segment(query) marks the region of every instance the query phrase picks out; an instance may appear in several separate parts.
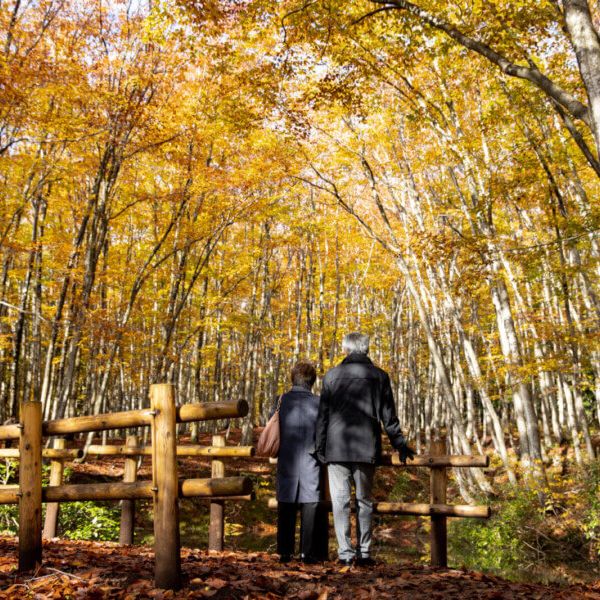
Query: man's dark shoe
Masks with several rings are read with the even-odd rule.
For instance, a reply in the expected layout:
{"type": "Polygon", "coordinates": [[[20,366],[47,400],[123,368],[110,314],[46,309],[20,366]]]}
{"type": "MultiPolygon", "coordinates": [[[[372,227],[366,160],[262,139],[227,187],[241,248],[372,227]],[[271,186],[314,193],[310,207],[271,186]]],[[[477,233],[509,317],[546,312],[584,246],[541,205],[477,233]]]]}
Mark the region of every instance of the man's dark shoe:
{"type": "Polygon", "coordinates": [[[280,555],[279,560],[279,562],[283,564],[291,562],[292,558],[292,556],[290,555],[280,555]]]}
{"type": "Polygon", "coordinates": [[[369,567],[374,566],[377,564],[376,562],[373,558],[369,557],[358,557],[356,561],[357,566],[365,567],[369,567]]]}
{"type": "Polygon", "coordinates": [[[337,560],[337,564],[341,566],[352,566],[354,563],[354,558],[351,558],[345,559],[340,558],[337,560]]]}
{"type": "Polygon", "coordinates": [[[316,564],[320,562],[317,558],[310,556],[306,556],[302,555],[301,558],[302,563],[305,564],[309,565],[316,564]]]}

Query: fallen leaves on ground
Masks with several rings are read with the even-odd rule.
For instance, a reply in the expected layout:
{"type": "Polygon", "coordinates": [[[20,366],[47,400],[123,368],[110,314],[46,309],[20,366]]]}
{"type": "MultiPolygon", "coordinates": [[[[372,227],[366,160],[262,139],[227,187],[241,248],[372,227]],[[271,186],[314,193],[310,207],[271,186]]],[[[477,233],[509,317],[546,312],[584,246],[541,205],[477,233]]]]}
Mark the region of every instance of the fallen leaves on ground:
{"type": "Polygon", "coordinates": [[[274,556],[262,553],[209,552],[182,548],[183,588],[177,592],[155,589],[153,582],[154,558],[152,548],[143,546],[121,546],[111,543],[79,542],[60,540],[44,541],[44,563],[36,573],[17,575],[17,538],[0,538],[0,598],[9,600],[38,599],[113,600],[211,598],[215,600],[240,599],[334,600],[339,598],[368,599],[413,599],[416,595],[430,599],[460,598],[464,600],[534,599],[579,600],[600,600],[600,584],[560,588],[534,584],[512,583],[493,576],[463,570],[439,569],[410,565],[378,565],[374,568],[339,568],[333,563],[305,566],[299,563],[279,564],[274,556]]]}

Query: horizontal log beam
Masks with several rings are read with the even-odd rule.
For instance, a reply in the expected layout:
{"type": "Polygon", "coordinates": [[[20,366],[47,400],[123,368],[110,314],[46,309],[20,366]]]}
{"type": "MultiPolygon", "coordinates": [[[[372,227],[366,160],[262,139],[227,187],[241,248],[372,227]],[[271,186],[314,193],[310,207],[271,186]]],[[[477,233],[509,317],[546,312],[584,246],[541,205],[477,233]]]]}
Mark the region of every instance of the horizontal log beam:
{"type": "MultiPolygon", "coordinates": [[[[43,488],[42,497],[44,502],[93,501],[131,499],[149,499],[153,497],[152,481],[139,481],[132,483],[117,482],[113,483],[71,484],[43,488]]],[[[227,477],[218,479],[196,479],[180,480],[179,485],[179,497],[219,497],[231,499],[233,497],[246,496],[252,493],[252,480],[247,477],[227,477]]],[[[18,501],[18,486],[1,486],[0,491],[0,504],[12,504],[18,501]]]]}
{"type": "Polygon", "coordinates": [[[176,450],[177,452],[177,456],[198,456],[221,457],[253,457],[255,454],[255,448],[251,446],[235,446],[223,447],[209,446],[205,447],[183,446],[178,446],[176,450]]]}
{"type": "MultiPolygon", "coordinates": [[[[227,447],[197,446],[193,445],[187,446],[183,445],[176,448],[177,456],[182,457],[198,456],[221,457],[249,457],[254,456],[255,448],[248,446],[233,446],[227,447]]],[[[140,446],[134,447],[130,446],[110,445],[89,445],[87,452],[88,455],[101,456],[143,456],[152,455],[151,446],[140,446]]]]}
{"type": "MultiPolygon", "coordinates": [[[[373,509],[377,514],[424,516],[441,515],[449,517],[478,518],[488,518],[492,515],[490,507],[484,506],[456,505],[434,504],[419,504],[392,502],[374,502],[373,509]]],[[[278,504],[276,498],[269,498],[267,506],[271,509],[276,509],[278,504]]],[[[325,504],[331,512],[331,502],[326,502],[325,504]]]]}
{"type": "Polygon", "coordinates": [[[6,425],[0,426],[0,440],[17,439],[20,437],[20,430],[21,432],[20,425],[14,424],[12,425],[6,425]]]}
{"type": "Polygon", "coordinates": [[[226,477],[217,479],[191,479],[180,481],[179,486],[179,497],[191,497],[244,496],[252,493],[253,489],[252,480],[248,477],[226,477]]]}
{"type": "MultiPolygon", "coordinates": [[[[489,456],[476,455],[478,456],[460,455],[437,456],[421,455],[415,456],[413,460],[403,464],[400,460],[398,453],[391,454],[383,454],[379,464],[383,466],[393,466],[414,468],[415,467],[452,467],[471,468],[475,467],[484,468],[489,466],[490,460],[489,456]]],[[[277,464],[277,458],[268,458],[270,464],[277,464]]]]}
{"type": "Polygon", "coordinates": [[[419,515],[426,516],[439,515],[451,517],[478,518],[489,518],[491,515],[491,508],[487,506],[455,505],[437,504],[417,504],[393,502],[375,502],[375,511],[380,514],[403,515],[419,515]]]}
{"type": "Polygon", "coordinates": [[[416,455],[412,461],[408,461],[405,465],[401,462],[398,453],[383,454],[380,464],[388,466],[411,467],[457,467],[468,468],[477,467],[481,468],[488,467],[490,461],[489,456],[477,455],[479,456],[459,455],[433,456],[425,455],[416,455]]]}
{"type": "MultiPolygon", "coordinates": [[[[68,418],[44,422],[42,426],[43,434],[47,436],[54,435],[63,435],[115,429],[130,428],[151,425],[153,414],[150,409],[136,410],[68,418]]],[[[193,421],[243,417],[248,414],[249,407],[245,400],[228,402],[216,402],[188,404],[177,407],[177,422],[189,422],[193,421]]],[[[18,425],[0,426],[0,440],[11,439],[18,439],[20,435],[20,429],[18,425]]]]}
{"type": "Polygon", "coordinates": [[[150,409],[141,409],[143,410],[122,411],[122,412],[83,416],[61,419],[45,422],[42,427],[44,435],[62,435],[95,431],[101,431],[113,429],[130,428],[150,425],[153,417],[150,409]]]}
{"type": "Polygon", "coordinates": [[[240,401],[199,403],[181,405],[176,408],[176,415],[178,423],[204,420],[216,420],[220,419],[244,417],[248,414],[249,408],[248,403],[244,400],[238,400],[240,401]]]}
{"type": "MultiPolygon", "coordinates": [[[[79,449],[68,449],[46,448],[42,448],[42,457],[56,460],[81,458],[83,455],[83,450],[79,449]]],[[[0,458],[14,458],[18,459],[20,455],[18,448],[0,448],[0,458]]]]}
{"type": "Polygon", "coordinates": [[[129,483],[118,482],[110,483],[70,484],[43,488],[42,493],[43,501],[48,502],[93,501],[152,498],[152,483],[147,481],[129,483]]]}
{"type": "Polygon", "coordinates": [[[230,501],[228,502],[235,501],[233,502],[240,501],[252,501],[256,500],[256,496],[254,492],[250,494],[234,496],[213,496],[207,499],[211,501],[211,502],[216,501],[230,501]]]}
{"type": "Polygon", "coordinates": [[[14,504],[18,502],[19,492],[19,485],[4,485],[0,487],[0,504],[14,504]]]}

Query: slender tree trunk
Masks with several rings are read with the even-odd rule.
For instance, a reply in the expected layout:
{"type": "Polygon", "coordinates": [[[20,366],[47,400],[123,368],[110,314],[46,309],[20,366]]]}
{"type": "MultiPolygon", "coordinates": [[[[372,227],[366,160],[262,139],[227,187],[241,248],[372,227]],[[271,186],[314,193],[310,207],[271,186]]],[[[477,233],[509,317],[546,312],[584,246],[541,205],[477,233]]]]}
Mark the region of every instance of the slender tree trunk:
{"type": "Polygon", "coordinates": [[[589,108],[591,127],[596,143],[597,156],[600,157],[600,38],[593,22],[588,0],[562,0],[566,26],[576,55],[579,68],[589,101],[589,108]]]}

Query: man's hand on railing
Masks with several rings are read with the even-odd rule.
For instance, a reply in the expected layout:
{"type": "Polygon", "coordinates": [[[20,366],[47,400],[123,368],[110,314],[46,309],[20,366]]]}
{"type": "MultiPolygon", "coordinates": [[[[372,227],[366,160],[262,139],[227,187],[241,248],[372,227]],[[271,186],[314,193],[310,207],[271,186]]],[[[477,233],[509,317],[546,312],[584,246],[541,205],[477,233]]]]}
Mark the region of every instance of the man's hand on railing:
{"type": "Polygon", "coordinates": [[[399,456],[400,460],[402,464],[406,464],[407,459],[412,461],[415,456],[415,451],[411,448],[405,443],[398,448],[399,456]]]}

